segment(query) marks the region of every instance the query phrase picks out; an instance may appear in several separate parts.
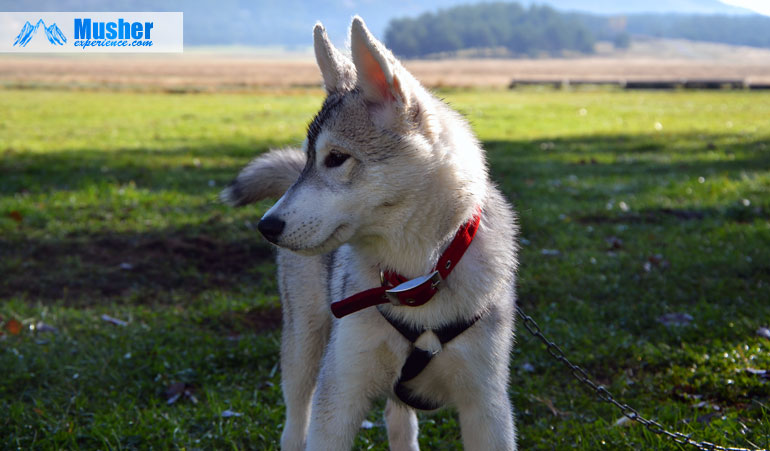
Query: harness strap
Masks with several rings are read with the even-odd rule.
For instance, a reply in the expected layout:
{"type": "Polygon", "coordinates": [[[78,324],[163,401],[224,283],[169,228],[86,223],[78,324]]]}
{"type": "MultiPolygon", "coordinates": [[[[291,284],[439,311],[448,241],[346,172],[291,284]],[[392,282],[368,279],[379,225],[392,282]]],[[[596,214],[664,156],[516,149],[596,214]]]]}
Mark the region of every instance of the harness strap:
{"type": "Polygon", "coordinates": [[[394,392],[401,402],[415,409],[429,411],[438,409],[443,406],[440,404],[417,395],[404,385],[397,382],[393,389],[394,392]]]}
{"type": "Polygon", "coordinates": [[[401,374],[399,378],[399,383],[406,382],[414,378],[420,374],[432,359],[434,355],[432,352],[413,347],[412,352],[411,352],[401,370],[401,374]]]}
{"type": "MultiPolygon", "coordinates": [[[[418,376],[427,366],[437,353],[421,349],[414,344],[421,335],[430,330],[423,327],[416,327],[392,317],[379,307],[378,309],[382,316],[405,338],[411,343],[411,351],[402,367],[400,375],[393,388],[394,394],[405,404],[413,408],[421,410],[434,410],[440,408],[442,404],[434,402],[416,394],[403,384],[418,376]]],[[[483,316],[479,314],[472,318],[453,322],[432,331],[437,336],[442,346],[451,341],[476,323],[483,316]]]]}
{"type": "Polygon", "coordinates": [[[377,309],[381,314],[391,325],[393,327],[412,344],[417,341],[420,335],[427,330],[423,327],[419,327],[413,326],[405,322],[400,321],[386,313],[383,309],[378,307],[377,309]]]}

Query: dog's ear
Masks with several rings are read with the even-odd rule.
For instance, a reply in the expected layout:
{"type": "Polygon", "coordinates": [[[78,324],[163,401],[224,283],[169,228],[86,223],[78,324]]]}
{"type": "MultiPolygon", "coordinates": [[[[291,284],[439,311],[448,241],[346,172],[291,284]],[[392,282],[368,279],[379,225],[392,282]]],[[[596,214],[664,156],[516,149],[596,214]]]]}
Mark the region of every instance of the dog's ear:
{"type": "Polygon", "coordinates": [[[355,85],[356,73],[355,68],[350,60],[335,48],[330,41],[322,24],[319,21],[314,28],[314,49],[317,62],[322,74],[326,91],[330,94],[335,92],[339,92],[352,89],[355,85]]]}
{"type": "Polygon", "coordinates": [[[392,103],[404,110],[408,109],[410,99],[404,89],[404,81],[408,83],[406,71],[397,61],[390,51],[372,35],[360,17],[355,15],[351,27],[351,52],[357,75],[357,85],[361,90],[367,100],[376,104],[392,103]]]}

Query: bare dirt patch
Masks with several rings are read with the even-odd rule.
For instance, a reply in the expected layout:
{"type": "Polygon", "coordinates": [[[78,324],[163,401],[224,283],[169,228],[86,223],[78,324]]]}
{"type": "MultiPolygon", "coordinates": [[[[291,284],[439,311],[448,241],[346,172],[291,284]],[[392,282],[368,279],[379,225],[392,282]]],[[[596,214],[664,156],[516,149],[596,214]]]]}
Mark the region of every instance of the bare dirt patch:
{"type": "Polygon", "coordinates": [[[187,235],[172,232],[166,236],[157,236],[109,234],[48,241],[0,242],[6,258],[5,273],[0,284],[0,298],[19,296],[42,301],[62,300],[69,303],[101,302],[107,299],[129,298],[133,302],[148,303],[168,301],[173,293],[196,293],[213,288],[229,288],[238,283],[261,283],[263,275],[253,269],[258,265],[272,259],[272,251],[261,242],[231,242],[219,240],[205,235],[187,235]]]}

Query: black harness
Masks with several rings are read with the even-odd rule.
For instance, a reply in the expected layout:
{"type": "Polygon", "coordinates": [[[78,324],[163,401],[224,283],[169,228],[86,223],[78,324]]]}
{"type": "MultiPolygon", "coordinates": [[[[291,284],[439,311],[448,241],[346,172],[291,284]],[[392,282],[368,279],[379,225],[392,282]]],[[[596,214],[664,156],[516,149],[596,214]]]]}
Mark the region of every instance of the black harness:
{"type": "Polygon", "coordinates": [[[435,355],[441,351],[433,352],[416,347],[415,343],[422,334],[430,330],[436,335],[442,346],[449,342],[471,327],[481,318],[481,314],[467,320],[456,321],[434,330],[423,327],[414,327],[388,315],[384,310],[378,307],[378,310],[382,315],[411,345],[411,351],[402,368],[399,378],[392,389],[401,402],[413,408],[421,410],[434,410],[439,408],[443,405],[424,398],[416,394],[403,384],[418,376],[427,366],[435,355]]]}

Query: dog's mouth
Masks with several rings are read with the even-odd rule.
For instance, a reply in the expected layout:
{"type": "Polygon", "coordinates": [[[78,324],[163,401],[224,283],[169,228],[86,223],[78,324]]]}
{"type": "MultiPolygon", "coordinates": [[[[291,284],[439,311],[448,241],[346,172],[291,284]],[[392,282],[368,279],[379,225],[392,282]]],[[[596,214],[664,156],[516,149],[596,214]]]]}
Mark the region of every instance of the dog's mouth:
{"type": "Polygon", "coordinates": [[[353,234],[353,228],[348,224],[343,223],[339,226],[325,239],[320,244],[309,247],[300,247],[292,246],[286,248],[301,255],[311,256],[326,253],[340,246],[350,239],[353,234]]]}

